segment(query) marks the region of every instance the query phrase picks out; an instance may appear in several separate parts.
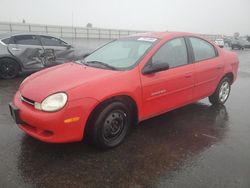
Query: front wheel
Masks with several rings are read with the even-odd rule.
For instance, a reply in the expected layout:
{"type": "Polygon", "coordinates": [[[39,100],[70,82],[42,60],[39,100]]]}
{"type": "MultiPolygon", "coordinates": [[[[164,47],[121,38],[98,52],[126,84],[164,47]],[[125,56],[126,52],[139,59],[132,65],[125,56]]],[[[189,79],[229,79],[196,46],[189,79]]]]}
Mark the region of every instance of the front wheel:
{"type": "Polygon", "coordinates": [[[230,80],[228,77],[224,77],[220,82],[216,90],[213,94],[214,95],[209,96],[209,99],[210,103],[215,104],[224,104],[227,100],[230,94],[231,89],[231,85],[230,80]]]}
{"type": "Polygon", "coordinates": [[[106,149],[110,148],[115,147],[122,143],[126,136],[128,132],[131,122],[131,115],[129,109],[124,103],[117,101],[109,104],[108,104],[99,111],[95,116],[91,133],[92,140],[93,140],[95,145],[101,148],[106,149]]]}

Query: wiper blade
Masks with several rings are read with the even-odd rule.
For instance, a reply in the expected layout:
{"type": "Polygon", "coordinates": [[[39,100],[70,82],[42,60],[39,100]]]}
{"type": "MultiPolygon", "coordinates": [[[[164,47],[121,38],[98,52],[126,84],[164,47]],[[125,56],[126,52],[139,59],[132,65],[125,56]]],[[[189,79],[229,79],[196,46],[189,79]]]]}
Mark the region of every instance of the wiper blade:
{"type": "Polygon", "coordinates": [[[84,59],[80,59],[79,62],[80,60],[80,64],[82,64],[88,66],[88,65],[84,59]]]}
{"type": "Polygon", "coordinates": [[[113,70],[117,70],[118,69],[106,63],[98,61],[88,61],[83,63],[87,65],[92,64],[98,64],[113,70]]]}
{"type": "Polygon", "coordinates": [[[81,64],[81,65],[85,63],[81,61],[83,60],[77,60],[75,61],[71,61],[74,63],[81,64]]]}

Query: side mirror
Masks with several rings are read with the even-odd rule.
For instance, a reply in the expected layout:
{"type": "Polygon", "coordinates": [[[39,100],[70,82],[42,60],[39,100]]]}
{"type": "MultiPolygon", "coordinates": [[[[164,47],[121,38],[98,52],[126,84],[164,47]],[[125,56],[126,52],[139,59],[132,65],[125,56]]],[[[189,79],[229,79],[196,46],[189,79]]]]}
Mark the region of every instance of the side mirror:
{"type": "Polygon", "coordinates": [[[151,63],[153,62],[149,62],[144,68],[143,67],[142,74],[145,75],[153,73],[162,71],[170,69],[169,68],[169,64],[166,62],[157,62],[153,64],[151,63]]]}

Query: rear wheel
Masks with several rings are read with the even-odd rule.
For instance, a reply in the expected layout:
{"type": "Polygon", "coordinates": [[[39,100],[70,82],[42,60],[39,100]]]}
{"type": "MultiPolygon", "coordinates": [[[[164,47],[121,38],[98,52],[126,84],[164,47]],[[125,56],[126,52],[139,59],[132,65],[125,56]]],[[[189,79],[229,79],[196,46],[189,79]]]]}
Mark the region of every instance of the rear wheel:
{"type": "Polygon", "coordinates": [[[227,100],[230,94],[231,87],[231,83],[229,78],[228,77],[224,77],[220,82],[216,90],[213,95],[212,94],[209,98],[210,103],[215,104],[224,104],[227,100]]]}
{"type": "Polygon", "coordinates": [[[0,60],[0,77],[4,79],[11,79],[16,77],[19,73],[19,67],[16,61],[8,58],[5,58],[0,60]]]}
{"type": "Polygon", "coordinates": [[[126,136],[128,132],[131,122],[131,114],[128,107],[123,103],[119,101],[117,101],[108,104],[101,108],[98,113],[94,115],[94,117],[90,133],[91,134],[90,136],[96,146],[106,149],[110,148],[115,147],[122,143],[126,136]]]}

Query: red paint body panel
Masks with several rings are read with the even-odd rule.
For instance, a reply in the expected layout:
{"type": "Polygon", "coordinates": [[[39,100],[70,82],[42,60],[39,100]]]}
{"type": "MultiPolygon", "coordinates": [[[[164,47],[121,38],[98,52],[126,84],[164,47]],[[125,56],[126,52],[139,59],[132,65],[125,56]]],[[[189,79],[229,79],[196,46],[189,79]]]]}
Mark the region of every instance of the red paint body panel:
{"type": "Polygon", "coordinates": [[[148,75],[142,75],[142,70],[154,53],[167,41],[176,37],[189,36],[195,36],[188,33],[180,33],[176,32],[172,33],[159,32],[157,33],[137,34],[137,36],[154,37],[160,39],[148,52],[133,69],[124,71],[117,71],[88,67],[74,63],[65,64],[47,69],[36,73],[28,77],[21,85],[13,100],[13,104],[20,109],[20,117],[26,123],[18,126],[24,131],[30,135],[42,141],[54,143],[80,141],[83,137],[86,123],[90,115],[98,104],[115,96],[128,96],[133,99],[137,106],[138,110],[138,117],[139,121],[146,119],[201,99],[210,95],[214,92],[220,80],[228,73],[232,73],[236,79],[239,61],[237,57],[234,53],[225,51],[214,45],[218,52],[218,57],[197,63],[193,63],[148,75]],[[37,110],[32,105],[26,104],[20,100],[20,95],[37,102],[41,102],[48,96],[54,93],[63,91],[68,94],[68,102],[64,108],[56,112],[45,112],[37,110]],[[80,117],[80,120],[72,123],[64,123],[64,120],[73,117],[80,117]]]}
{"type": "Polygon", "coordinates": [[[143,108],[142,115],[143,119],[154,116],[161,113],[180,105],[185,104],[192,101],[193,96],[194,84],[194,64],[188,64],[190,65],[178,67],[173,69],[169,69],[167,75],[165,71],[154,73],[156,74],[142,75],[141,74],[143,97],[142,96],[143,103],[143,108]]]}
{"type": "Polygon", "coordinates": [[[218,56],[219,57],[207,60],[202,61],[204,62],[196,63],[194,65],[195,72],[194,76],[195,82],[194,95],[194,99],[199,99],[204,97],[209,96],[213,93],[217,86],[221,78],[221,75],[223,75],[223,70],[224,64],[223,66],[223,61],[222,57],[218,56]]]}
{"type": "Polygon", "coordinates": [[[90,114],[90,110],[92,107],[97,105],[98,101],[94,99],[89,98],[85,98],[77,100],[70,101],[63,109],[57,112],[49,113],[51,112],[44,112],[34,109],[34,107],[28,104],[23,103],[20,99],[20,94],[21,93],[17,92],[14,98],[13,102],[16,107],[20,108],[20,115],[21,119],[26,123],[18,126],[24,131],[36,138],[43,141],[53,143],[72,142],[81,140],[83,137],[83,130],[86,123],[87,119],[90,114]],[[64,119],[71,118],[73,114],[74,117],[80,117],[79,121],[68,124],[64,124],[64,119]],[[49,130],[52,134],[48,135],[46,134],[49,130]]]}

